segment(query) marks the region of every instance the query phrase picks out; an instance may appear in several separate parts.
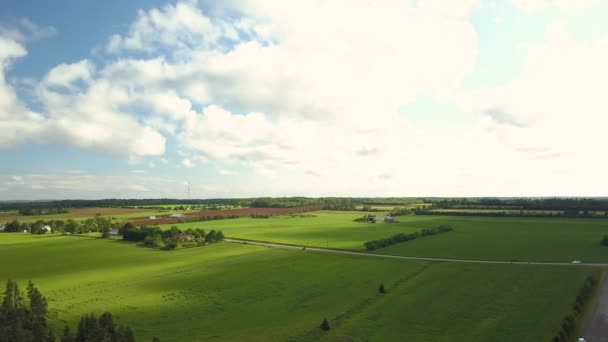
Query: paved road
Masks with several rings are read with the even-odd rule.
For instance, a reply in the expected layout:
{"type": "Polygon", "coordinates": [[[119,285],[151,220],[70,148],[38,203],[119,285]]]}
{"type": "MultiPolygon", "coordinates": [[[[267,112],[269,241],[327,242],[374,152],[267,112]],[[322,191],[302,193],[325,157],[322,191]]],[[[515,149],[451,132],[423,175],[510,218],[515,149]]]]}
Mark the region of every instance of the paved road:
{"type": "Polygon", "coordinates": [[[600,293],[591,315],[584,330],[583,336],[587,342],[608,342],[608,276],[605,277],[601,286],[600,293]]]}
{"type": "MultiPolygon", "coordinates": [[[[582,266],[608,267],[608,263],[587,263],[573,264],[569,262],[538,262],[516,261],[482,260],[446,258],[417,257],[392,255],[375,254],[342,250],[313,247],[305,247],[307,251],[361,256],[370,257],[396,259],[430,261],[458,262],[463,263],[494,264],[510,264],[533,265],[555,265],[579,267],[582,266]]],[[[299,250],[303,250],[304,246],[298,245],[288,245],[277,243],[263,242],[247,240],[234,239],[226,239],[227,242],[241,243],[276,248],[299,250]]]]}

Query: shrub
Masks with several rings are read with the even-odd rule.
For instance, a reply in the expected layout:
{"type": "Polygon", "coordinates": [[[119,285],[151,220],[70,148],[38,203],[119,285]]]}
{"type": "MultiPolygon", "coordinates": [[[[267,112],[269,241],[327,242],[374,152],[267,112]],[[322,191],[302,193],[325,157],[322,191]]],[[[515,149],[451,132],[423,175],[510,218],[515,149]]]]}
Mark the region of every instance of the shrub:
{"type": "Polygon", "coordinates": [[[170,241],[167,241],[164,247],[161,248],[164,250],[173,250],[179,247],[179,244],[176,242],[172,240],[168,240],[170,241]]]}
{"type": "Polygon", "coordinates": [[[387,238],[365,242],[364,245],[367,250],[373,250],[391,245],[402,242],[413,240],[421,236],[423,237],[453,231],[453,229],[449,226],[442,226],[435,228],[426,228],[421,230],[421,231],[408,234],[403,233],[397,234],[387,238]]]}
{"type": "Polygon", "coordinates": [[[322,323],[320,327],[322,330],[326,331],[330,330],[330,326],[328,321],[327,318],[325,318],[322,323]]]}

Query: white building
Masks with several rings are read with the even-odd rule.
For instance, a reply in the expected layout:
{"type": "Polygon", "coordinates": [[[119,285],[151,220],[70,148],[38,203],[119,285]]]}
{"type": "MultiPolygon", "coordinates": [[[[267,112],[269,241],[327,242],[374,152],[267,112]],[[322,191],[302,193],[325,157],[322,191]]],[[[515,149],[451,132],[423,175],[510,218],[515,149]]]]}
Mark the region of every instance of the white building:
{"type": "Polygon", "coordinates": [[[51,226],[47,225],[44,225],[40,230],[40,231],[42,234],[51,233],[52,231],[51,226]]]}

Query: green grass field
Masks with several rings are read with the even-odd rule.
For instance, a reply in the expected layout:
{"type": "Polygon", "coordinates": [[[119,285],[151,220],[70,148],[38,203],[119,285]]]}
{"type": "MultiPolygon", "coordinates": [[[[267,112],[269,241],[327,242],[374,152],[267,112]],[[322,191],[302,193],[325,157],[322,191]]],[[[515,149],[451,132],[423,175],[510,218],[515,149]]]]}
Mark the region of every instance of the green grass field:
{"type": "Polygon", "coordinates": [[[460,217],[438,216],[427,217],[410,216],[402,222],[417,226],[430,227],[448,223],[453,226],[454,232],[394,245],[374,251],[383,254],[433,257],[496,260],[551,261],[565,261],[580,260],[584,262],[608,263],[608,247],[601,246],[599,242],[603,235],[608,234],[608,220],[598,219],[535,218],[460,217]]]}
{"type": "Polygon", "coordinates": [[[373,224],[353,222],[355,218],[361,217],[364,213],[358,212],[340,212],[318,211],[309,214],[315,217],[294,217],[284,216],[265,219],[256,219],[248,218],[179,224],[179,228],[188,228],[221,229],[229,237],[312,246],[347,249],[364,250],[363,243],[370,240],[387,237],[402,232],[406,233],[447,224],[454,228],[453,232],[402,243],[374,251],[376,253],[411,256],[492,260],[555,261],[581,260],[585,262],[608,262],[608,247],[601,246],[599,242],[603,235],[608,234],[608,220],[600,219],[540,218],[467,217],[441,216],[406,216],[398,217],[399,223],[381,223],[373,224]]]}
{"type": "Polygon", "coordinates": [[[24,285],[30,278],[48,298],[52,325],[58,329],[68,322],[74,325],[81,314],[109,310],[118,316],[119,322],[131,325],[141,340],[148,341],[155,335],[163,341],[194,341],[203,340],[244,341],[308,340],[322,338],[326,340],[439,341],[455,340],[532,341],[546,340],[553,335],[572,302],[585,275],[596,271],[583,267],[508,265],[496,266],[417,262],[277,249],[227,243],[168,252],[139,247],[123,242],[76,236],[36,236],[16,233],[0,235],[0,279],[12,278],[24,285]],[[321,335],[318,325],[324,317],[329,318],[334,329],[321,335]],[[379,283],[384,283],[389,293],[380,296],[377,291],[379,283]]]}
{"type": "MultiPolygon", "coordinates": [[[[363,249],[363,243],[369,240],[404,232],[412,232],[416,230],[414,226],[397,223],[383,223],[370,224],[352,221],[366,214],[361,212],[346,212],[318,211],[316,212],[306,213],[301,217],[297,215],[291,216],[278,216],[265,219],[244,218],[187,223],[177,225],[180,229],[191,228],[197,228],[222,230],[227,237],[239,238],[313,246],[348,249],[363,249]]],[[[168,228],[172,225],[164,225],[163,228],[168,228]]]]}

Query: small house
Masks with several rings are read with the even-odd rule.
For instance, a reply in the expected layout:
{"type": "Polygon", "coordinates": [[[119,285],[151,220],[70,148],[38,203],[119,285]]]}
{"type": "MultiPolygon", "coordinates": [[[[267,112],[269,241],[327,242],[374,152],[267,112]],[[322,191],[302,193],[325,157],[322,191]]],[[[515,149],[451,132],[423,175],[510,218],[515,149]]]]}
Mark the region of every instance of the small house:
{"type": "Polygon", "coordinates": [[[111,229],[109,232],[109,235],[112,236],[116,236],[120,235],[119,233],[119,229],[113,228],[115,229],[111,229]]]}
{"type": "Polygon", "coordinates": [[[170,218],[182,218],[186,216],[183,214],[172,214],[171,213],[170,218]]]}
{"type": "Polygon", "coordinates": [[[149,216],[149,220],[155,220],[158,218],[155,216],[149,216]]]}
{"type": "Polygon", "coordinates": [[[42,234],[51,233],[52,231],[51,226],[47,225],[43,225],[45,226],[41,227],[40,232],[42,234]]]}

